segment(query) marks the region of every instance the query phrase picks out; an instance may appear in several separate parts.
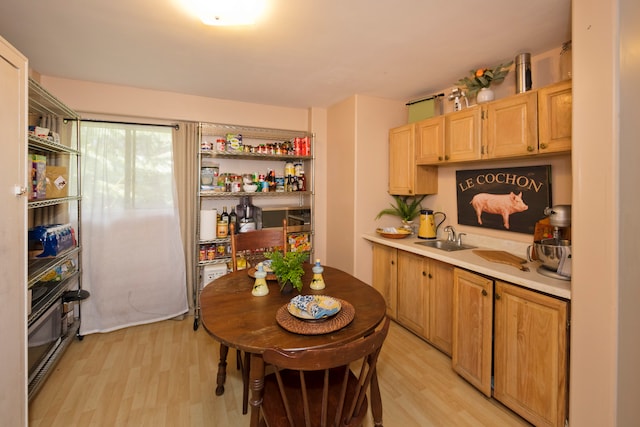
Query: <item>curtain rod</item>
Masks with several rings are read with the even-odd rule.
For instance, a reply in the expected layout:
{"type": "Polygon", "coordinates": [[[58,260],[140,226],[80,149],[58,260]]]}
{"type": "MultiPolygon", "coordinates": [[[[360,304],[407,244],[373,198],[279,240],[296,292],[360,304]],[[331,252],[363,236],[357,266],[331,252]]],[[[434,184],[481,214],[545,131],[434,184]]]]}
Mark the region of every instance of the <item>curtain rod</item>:
{"type": "Polygon", "coordinates": [[[106,123],[116,124],[131,125],[153,126],[166,127],[170,127],[179,130],[179,124],[171,124],[173,125],[163,124],[143,123],[133,122],[115,121],[109,120],[87,119],[81,119],[81,121],[89,122],[106,123]]]}
{"type": "Polygon", "coordinates": [[[426,98],[422,98],[417,100],[406,103],[405,105],[408,106],[425,101],[436,99],[439,97],[443,97],[445,94],[443,93],[439,93],[441,94],[436,94],[426,98]]]}

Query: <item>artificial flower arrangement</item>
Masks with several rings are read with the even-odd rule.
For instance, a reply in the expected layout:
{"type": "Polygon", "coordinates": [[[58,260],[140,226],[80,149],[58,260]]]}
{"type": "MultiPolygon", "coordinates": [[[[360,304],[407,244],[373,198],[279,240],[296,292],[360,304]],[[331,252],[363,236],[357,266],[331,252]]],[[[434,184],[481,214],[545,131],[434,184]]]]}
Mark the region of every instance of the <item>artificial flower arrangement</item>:
{"type": "Polygon", "coordinates": [[[471,70],[470,72],[472,76],[461,79],[455,84],[458,86],[465,87],[467,96],[472,97],[476,95],[481,88],[489,88],[492,83],[498,83],[503,81],[509,71],[509,67],[513,64],[513,61],[505,64],[501,64],[492,69],[490,68],[480,68],[476,70],[471,70]]]}

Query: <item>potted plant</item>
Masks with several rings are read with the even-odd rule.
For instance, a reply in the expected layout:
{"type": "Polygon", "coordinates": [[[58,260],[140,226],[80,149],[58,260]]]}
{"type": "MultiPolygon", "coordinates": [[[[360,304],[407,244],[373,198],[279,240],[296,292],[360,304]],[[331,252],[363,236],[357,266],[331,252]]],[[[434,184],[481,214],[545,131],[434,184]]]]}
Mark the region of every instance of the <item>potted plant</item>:
{"type": "Polygon", "coordinates": [[[265,257],[271,260],[270,266],[277,278],[280,285],[281,292],[286,293],[291,292],[295,288],[300,292],[303,286],[302,277],[304,274],[303,263],[308,259],[308,254],[304,252],[288,252],[284,254],[278,251],[264,253],[265,257]],[[287,291],[288,285],[292,285],[291,289],[287,291]]]}
{"type": "Polygon", "coordinates": [[[455,85],[466,88],[466,92],[469,97],[476,96],[481,89],[489,89],[492,83],[498,83],[503,81],[509,71],[509,67],[513,64],[513,61],[499,65],[492,69],[490,68],[480,68],[476,70],[470,70],[471,76],[459,80],[455,85]]]}
{"type": "Polygon", "coordinates": [[[391,203],[391,208],[384,209],[377,214],[376,219],[378,219],[385,215],[398,216],[401,220],[405,228],[411,229],[411,223],[420,213],[422,209],[421,202],[426,196],[424,195],[420,197],[403,196],[393,195],[396,203],[395,206],[391,203]]]}

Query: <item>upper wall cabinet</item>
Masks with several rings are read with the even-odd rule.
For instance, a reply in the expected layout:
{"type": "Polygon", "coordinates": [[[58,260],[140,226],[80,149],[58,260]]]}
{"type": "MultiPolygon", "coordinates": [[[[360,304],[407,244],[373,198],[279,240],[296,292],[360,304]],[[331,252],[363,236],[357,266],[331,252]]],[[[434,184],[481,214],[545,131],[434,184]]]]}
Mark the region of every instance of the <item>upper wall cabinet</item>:
{"type": "Polygon", "coordinates": [[[435,165],[493,159],[508,159],[541,154],[567,152],[571,151],[571,81],[565,81],[535,91],[531,91],[488,103],[474,106],[455,112],[421,121],[414,124],[416,131],[416,164],[421,165],[435,165]]]}
{"type": "Polygon", "coordinates": [[[408,195],[433,194],[437,193],[437,168],[426,166],[418,165],[416,161],[416,129],[415,124],[410,124],[397,128],[391,129],[389,135],[389,194],[396,195],[408,195]]]}
{"type": "Polygon", "coordinates": [[[572,121],[572,84],[570,79],[538,90],[539,152],[542,153],[563,152],[571,150],[572,121]]]}
{"type": "Polygon", "coordinates": [[[507,158],[537,153],[537,136],[538,125],[537,114],[537,94],[533,92],[527,92],[494,102],[488,103],[483,109],[483,158],[507,158]]]}

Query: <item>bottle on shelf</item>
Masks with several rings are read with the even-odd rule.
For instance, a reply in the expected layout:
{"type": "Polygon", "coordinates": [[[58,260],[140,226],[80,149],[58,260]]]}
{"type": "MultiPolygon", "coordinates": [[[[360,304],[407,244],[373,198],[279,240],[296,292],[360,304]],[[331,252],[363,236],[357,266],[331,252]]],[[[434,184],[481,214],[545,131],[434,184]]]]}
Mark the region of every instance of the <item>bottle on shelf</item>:
{"type": "Polygon", "coordinates": [[[223,206],[223,211],[220,218],[220,221],[223,221],[229,224],[229,215],[227,211],[227,207],[225,206],[223,206]]]}
{"type": "Polygon", "coordinates": [[[229,235],[231,231],[231,224],[235,225],[234,226],[235,233],[238,233],[238,229],[237,214],[235,209],[232,205],[231,210],[231,211],[229,215],[229,235]]]}

